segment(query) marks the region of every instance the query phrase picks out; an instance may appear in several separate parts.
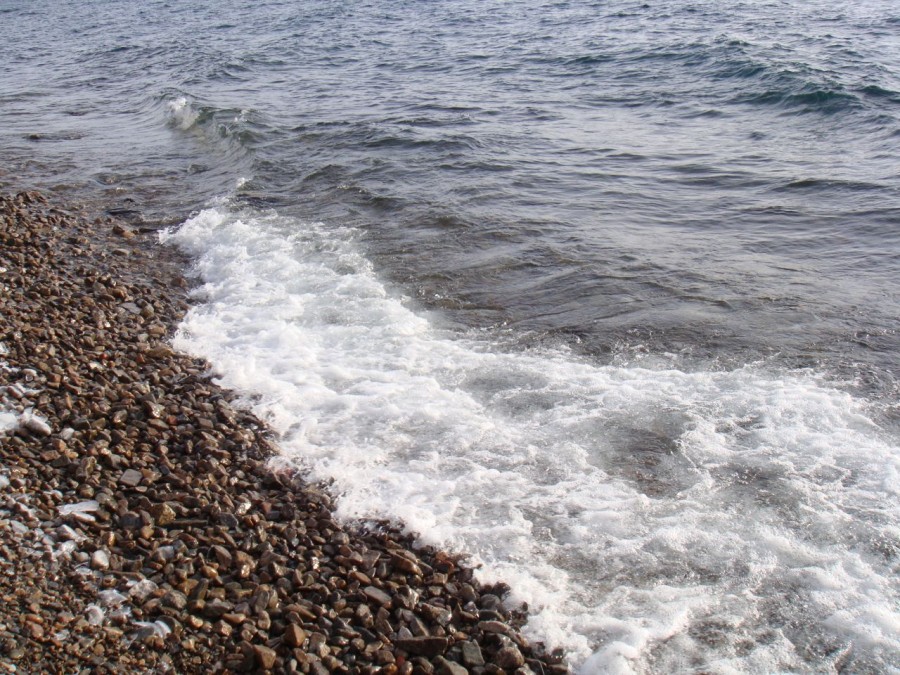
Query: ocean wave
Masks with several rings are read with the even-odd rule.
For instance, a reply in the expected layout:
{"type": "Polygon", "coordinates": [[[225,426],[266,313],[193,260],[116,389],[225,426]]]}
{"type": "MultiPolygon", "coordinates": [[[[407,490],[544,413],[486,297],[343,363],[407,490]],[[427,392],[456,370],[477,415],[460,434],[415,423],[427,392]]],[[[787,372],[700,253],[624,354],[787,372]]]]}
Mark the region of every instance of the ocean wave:
{"type": "Polygon", "coordinates": [[[804,178],[790,181],[771,188],[773,192],[821,192],[825,193],[844,192],[856,193],[861,192],[874,192],[892,190],[889,186],[872,182],[815,178],[804,178]]]}
{"type": "Polygon", "coordinates": [[[733,103],[763,106],[771,106],[791,112],[833,114],[859,108],[863,105],[861,99],[853,93],[846,91],[841,87],[827,88],[811,83],[802,83],[795,89],[768,89],[761,91],[743,92],[733,99],[733,103]]]}
{"type": "Polygon", "coordinates": [[[194,126],[200,118],[202,112],[188,101],[187,97],[181,96],[166,102],[166,108],[168,120],[171,125],[181,130],[187,130],[194,126]]]}
{"type": "Polygon", "coordinates": [[[815,371],[774,371],[752,364],[733,370],[681,370],[677,357],[652,353],[637,363],[602,365],[557,345],[524,349],[513,332],[481,331],[470,334],[441,330],[380,282],[358,245],[358,231],[223,205],[204,211],[167,236],[196,258],[202,286],[174,344],[211,361],[224,381],[277,430],[284,454],[334,486],[341,517],[354,519],[397,517],[431,543],[462,548],[484,563],[483,579],[505,579],[532,610],[528,635],[565,647],[584,672],[678,672],[690,663],[745,672],[828,670],[843,665],[863,670],[891,663],[900,653],[896,592],[890,571],[900,553],[896,478],[900,473],[896,448],[873,420],[867,402],[831,387],[815,371]]]}

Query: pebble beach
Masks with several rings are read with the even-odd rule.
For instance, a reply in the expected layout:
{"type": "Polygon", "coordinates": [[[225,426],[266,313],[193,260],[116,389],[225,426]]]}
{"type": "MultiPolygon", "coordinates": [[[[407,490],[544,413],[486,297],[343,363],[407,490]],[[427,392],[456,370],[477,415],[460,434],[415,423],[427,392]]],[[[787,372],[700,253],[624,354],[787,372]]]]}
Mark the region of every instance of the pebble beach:
{"type": "Polygon", "coordinates": [[[328,486],[308,484],[298,472],[270,459],[278,455],[276,440],[259,420],[232,404],[233,397],[214,383],[207,363],[173,351],[168,342],[190,302],[180,254],[157,244],[155,232],[89,214],[33,191],[0,198],[0,429],[0,673],[296,672],[311,673],[566,673],[566,665],[520,635],[526,612],[504,605],[505,586],[482,586],[460,556],[419,546],[387,524],[365,528],[335,522],[328,486]]]}

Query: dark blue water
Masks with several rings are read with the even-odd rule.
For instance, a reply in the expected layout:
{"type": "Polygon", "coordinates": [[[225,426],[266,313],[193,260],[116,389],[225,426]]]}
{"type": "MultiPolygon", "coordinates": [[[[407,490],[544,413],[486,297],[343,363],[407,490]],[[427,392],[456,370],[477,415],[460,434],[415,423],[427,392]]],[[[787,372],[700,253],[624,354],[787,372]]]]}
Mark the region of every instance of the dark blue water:
{"type": "Polygon", "coordinates": [[[896,10],[890,1],[853,8],[837,2],[679,3],[257,3],[250,7],[226,4],[107,3],[3,3],[3,147],[10,184],[25,175],[122,200],[150,220],[180,215],[244,177],[246,198],[360,226],[369,233],[371,253],[386,275],[467,325],[506,323],[539,333],[558,331],[602,354],[635,345],[729,361],[776,355],[800,366],[827,360],[834,369],[860,367],[875,389],[895,390],[897,297],[900,73],[896,10]],[[167,104],[183,95],[198,118],[165,122],[167,104]]]}
{"type": "MultiPolygon", "coordinates": [[[[369,273],[414,314],[455,335],[483,334],[498,354],[562,350],[585,368],[663,369],[657,389],[686,377],[712,377],[751,370],[779,378],[813,378],[780,403],[775,385],[749,384],[745,399],[762,401],[711,425],[734,440],[763,428],[798,434],[789,441],[766,440],[769,457],[817,456],[818,434],[852,444],[883,473],[873,501],[896,498],[900,290],[900,8],[894,2],[781,1],[435,2],[5,2],[0,9],[0,188],[38,185],[97,205],[145,226],[172,225],[221,198],[258,232],[307,237],[306,224],[317,221],[337,238],[314,249],[342,251],[348,227],[353,274],[369,273]],[[858,405],[868,429],[865,443],[843,435],[855,423],[834,421],[833,410],[858,405]],[[777,425],[808,411],[827,389],[828,403],[798,428],[777,425]]],[[[622,638],[638,656],[612,657],[613,630],[583,621],[612,589],[640,583],[615,579],[547,629],[576,625],[585,642],[569,646],[578,663],[641,669],[840,670],[882,673],[898,661],[896,604],[868,643],[849,629],[802,639],[786,629],[756,661],[753,649],[695,634],[685,643],[649,629],[645,638],[622,638]]],[[[685,490],[679,468],[658,458],[690,448],[703,426],[691,416],[711,409],[743,386],[678,384],[703,393],[703,405],[681,391],[690,412],[647,423],[658,402],[628,423],[610,418],[590,433],[569,423],[554,428],[558,436],[587,449],[608,442],[612,456],[594,464],[616,480],[630,480],[652,498],[685,490]]],[[[526,420],[579,399],[602,408],[600,389],[621,386],[596,374],[589,391],[505,376],[472,386],[474,398],[495,411],[500,390],[555,392],[548,400],[517,402],[526,420]]],[[[897,567],[897,514],[879,503],[877,537],[889,557],[874,574],[885,582],[897,567]]],[[[794,462],[790,476],[748,479],[755,504],[771,484],[819,474],[794,462]]],[[[845,625],[831,609],[807,619],[821,626],[845,625]]],[[[594,573],[568,562],[561,566],[587,586],[594,573]]],[[[478,378],[456,373],[440,386],[466,387],[478,378]]],[[[450,534],[438,540],[478,547],[472,538],[450,534]]],[[[672,581],[662,568],[647,577],[662,585],[672,581]]],[[[822,450],[833,470],[855,472],[822,450]]],[[[859,502],[846,515],[868,522],[859,502]]],[[[785,617],[758,621],[778,632],[785,617]]],[[[190,241],[195,256],[214,247],[190,241]]],[[[632,607],[627,621],[641,623],[641,611],[632,607]]],[[[445,353],[447,363],[472,357],[445,353]]],[[[801,499],[790,508],[813,508],[801,499]]]]}

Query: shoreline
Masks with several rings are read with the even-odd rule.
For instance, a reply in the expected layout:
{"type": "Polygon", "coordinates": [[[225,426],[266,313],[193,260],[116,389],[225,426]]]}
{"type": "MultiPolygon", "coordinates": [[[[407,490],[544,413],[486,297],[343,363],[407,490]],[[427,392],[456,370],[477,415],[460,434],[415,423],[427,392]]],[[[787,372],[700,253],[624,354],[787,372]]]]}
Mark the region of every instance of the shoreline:
{"type": "Polygon", "coordinates": [[[231,395],[211,382],[206,362],[173,351],[167,343],[189,305],[182,270],[187,259],[155,242],[155,232],[137,232],[111,219],[93,219],[53,204],[36,192],[0,198],[0,265],[3,271],[0,311],[6,318],[1,336],[0,419],[10,427],[0,438],[0,667],[5,672],[202,672],[566,673],[568,667],[519,634],[526,615],[503,607],[504,586],[482,587],[457,555],[420,547],[388,524],[374,532],[336,523],[328,491],[305,482],[299,473],[268,467],[277,450],[263,423],[231,404],[231,395]]]}

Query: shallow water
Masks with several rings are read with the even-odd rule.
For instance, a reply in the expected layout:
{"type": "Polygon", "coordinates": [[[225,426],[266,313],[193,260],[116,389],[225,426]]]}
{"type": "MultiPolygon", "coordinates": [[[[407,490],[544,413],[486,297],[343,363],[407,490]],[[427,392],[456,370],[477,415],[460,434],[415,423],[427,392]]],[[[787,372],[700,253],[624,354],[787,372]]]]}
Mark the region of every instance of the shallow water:
{"type": "Polygon", "coordinates": [[[891,3],[783,2],[627,2],[289,3],[277,0],[252,4],[108,3],[8,3],[0,9],[0,187],[29,182],[100,204],[139,225],[174,225],[164,237],[193,254],[203,286],[176,344],[205,357],[281,434],[285,455],[334,483],[345,518],[398,517],[427,541],[467,550],[532,607],[531,635],[563,647],[585,672],[887,672],[900,660],[897,560],[900,545],[897,353],[900,96],[900,16],[891,3]]]}

